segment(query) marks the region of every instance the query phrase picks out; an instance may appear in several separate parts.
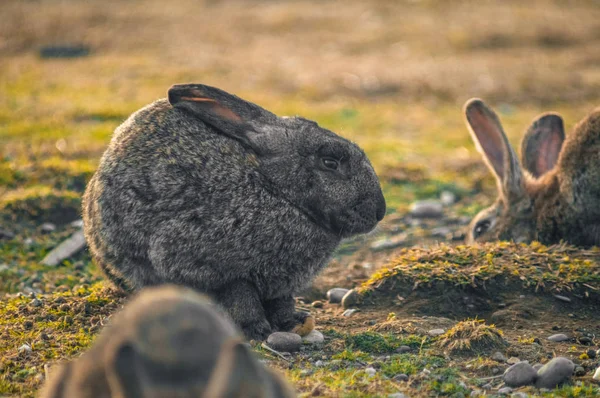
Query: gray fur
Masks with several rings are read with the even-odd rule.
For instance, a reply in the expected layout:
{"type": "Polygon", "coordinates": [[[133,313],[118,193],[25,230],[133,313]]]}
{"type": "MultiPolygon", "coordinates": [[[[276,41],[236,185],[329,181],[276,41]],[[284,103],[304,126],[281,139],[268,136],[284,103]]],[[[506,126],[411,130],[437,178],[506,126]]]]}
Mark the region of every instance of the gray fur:
{"type": "Polygon", "coordinates": [[[169,91],[169,100],[158,100],[135,113],[117,129],[84,196],[84,223],[86,237],[94,259],[117,285],[130,290],[165,283],[185,285],[209,294],[224,305],[248,338],[264,338],[273,330],[289,330],[307,315],[293,312],[293,295],[306,286],[326,264],[331,254],[343,238],[370,231],[385,214],[385,203],[376,174],[364,152],[353,143],[303,118],[281,118],[257,106],[218,89],[202,85],[175,85],[169,91]],[[322,159],[331,157],[340,160],[338,171],[327,170],[322,159]]]}
{"type": "Polygon", "coordinates": [[[151,398],[168,397],[181,398],[204,397],[210,398],[225,397],[242,397],[282,398],[295,396],[293,391],[283,378],[261,365],[240,338],[239,333],[218,307],[204,297],[191,290],[169,286],[145,289],[119,312],[103,331],[91,349],[75,360],[51,369],[49,380],[40,393],[41,398],[151,398]]]}

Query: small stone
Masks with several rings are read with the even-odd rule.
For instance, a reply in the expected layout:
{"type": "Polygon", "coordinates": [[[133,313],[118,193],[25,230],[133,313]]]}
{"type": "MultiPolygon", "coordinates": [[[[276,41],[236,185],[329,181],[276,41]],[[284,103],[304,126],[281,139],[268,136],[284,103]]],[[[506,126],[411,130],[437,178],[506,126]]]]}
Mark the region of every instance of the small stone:
{"type": "Polygon", "coordinates": [[[10,240],[14,238],[15,236],[13,232],[4,229],[0,229],[0,240],[10,240]]]}
{"type": "Polygon", "coordinates": [[[521,392],[516,392],[511,395],[511,398],[529,398],[529,395],[527,393],[521,392]]]}
{"type": "Polygon", "coordinates": [[[543,366],[537,373],[538,377],[536,383],[536,388],[547,388],[552,389],[569,379],[572,375],[576,365],[569,359],[562,357],[558,357],[553,359],[543,366]]]}
{"type": "Polygon", "coordinates": [[[592,350],[594,349],[588,349],[586,353],[590,359],[595,359],[597,355],[596,351],[592,350]]]}
{"type": "Polygon", "coordinates": [[[547,339],[550,341],[557,342],[561,342],[569,340],[569,337],[564,334],[556,334],[549,336],[547,339]]]}
{"type": "Polygon", "coordinates": [[[445,330],[443,329],[439,328],[437,329],[433,329],[428,331],[427,333],[431,336],[439,336],[445,333],[445,330]]]}
{"type": "Polygon", "coordinates": [[[578,338],[579,343],[583,345],[591,345],[593,342],[592,338],[586,336],[582,336],[578,338]]]}
{"type": "Polygon", "coordinates": [[[319,331],[313,329],[310,333],[303,337],[302,336],[302,341],[306,343],[316,345],[323,344],[324,342],[324,338],[323,334],[319,331]]]}
{"type": "Polygon", "coordinates": [[[441,203],[445,206],[449,206],[455,203],[457,198],[456,199],[456,195],[453,192],[449,191],[442,191],[440,195],[440,199],[441,203]]]}
{"type": "Polygon", "coordinates": [[[586,373],[585,369],[583,367],[579,366],[578,365],[575,369],[575,375],[578,376],[584,376],[586,373]]]}
{"type": "Polygon", "coordinates": [[[39,299],[35,298],[30,302],[30,305],[33,307],[38,307],[42,306],[42,302],[39,299]]]}
{"type": "Polygon", "coordinates": [[[596,380],[600,380],[600,367],[598,368],[597,368],[593,376],[593,379],[596,380]]]}
{"type": "Polygon", "coordinates": [[[481,396],[482,395],[482,391],[478,390],[474,390],[470,393],[470,397],[476,398],[481,396]]]}
{"type": "Polygon", "coordinates": [[[345,311],[344,311],[342,315],[346,317],[348,317],[352,315],[359,310],[355,309],[349,309],[345,311]]]}
{"type": "Polygon", "coordinates": [[[507,358],[500,352],[495,352],[491,357],[492,360],[503,363],[507,361],[507,358]]]}
{"type": "Polygon", "coordinates": [[[377,372],[377,370],[372,367],[369,367],[365,369],[365,373],[370,377],[374,377],[377,372]]]}
{"type": "Polygon", "coordinates": [[[21,353],[30,353],[32,352],[32,348],[28,345],[26,344],[24,344],[18,348],[18,352],[21,353]]]}
{"type": "Polygon", "coordinates": [[[404,394],[399,392],[397,393],[390,394],[389,393],[388,398],[409,398],[404,394]]]}
{"type": "Polygon", "coordinates": [[[425,376],[426,377],[430,375],[431,373],[431,371],[426,368],[425,368],[421,371],[421,375],[425,376]]]}
{"type": "Polygon", "coordinates": [[[39,383],[43,382],[44,380],[44,374],[40,373],[39,373],[35,375],[34,380],[39,383]]]}
{"type": "Polygon", "coordinates": [[[405,374],[398,374],[393,377],[393,380],[399,382],[405,382],[409,380],[409,376],[405,374]]]}
{"type": "Polygon", "coordinates": [[[324,305],[322,301],[315,301],[311,303],[311,306],[314,308],[323,308],[324,305]]]}
{"type": "Polygon", "coordinates": [[[483,389],[488,391],[491,390],[492,390],[493,386],[491,383],[487,383],[482,386],[483,389]]]}
{"type": "Polygon", "coordinates": [[[553,295],[555,298],[561,301],[569,303],[571,302],[571,299],[565,296],[554,294],[556,295],[553,295]]]}
{"type": "Polygon", "coordinates": [[[529,363],[525,362],[520,362],[513,365],[506,370],[503,376],[504,381],[507,386],[512,387],[519,387],[529,385],[534,383],[537,377],[537,373],[529,363]]]}
{"type": "Polygon", "coordinates": [[[380,251],[393,249],[401,246],[405,245],[407,241],[408,235],[404,233],[397,235],[387,238],[378,240],[374,242],[370,245],[371,250],[376,251],[380,251]]]}
{"type": "Polygon", "coordinates": [[[500,388],[498,391],[499,394],[506,395],[511,394],[513,390],[511,387],[502,387],[504,388],[500,388]]]}
{"type": "Polygon", "coordinates": [[[54,224],[50,223],[43,223],[40,228],[43,233],[48,233],[53,232],[56,230],[56,226],[54,224]]]}
{"type": "Polygon", "coordinates": [[[509,364],[513,365],[518,363],[522,361],[518,358],[516,357],[513,357],[509,358],[506,362],[509,364]]]}
{"type": "Polygon", "coordinates": [[[325,362],[321,360],[318,360],[314,363],[315,367],[323,367],[325,366],[325,362]]]}
{"type": "Polygon", "coordinates": [[[552,330],[557,331],[560,329],[559,326],[554,325],[553,327],[552,325],[552,330]]]}
{"type": "Polygon", "coordinates": [[[298,335],[294,333],[282,332],[275,332],[270,335],[267,340],[267,345],[273,349],[277,351],[288,352],[294,352],[299,350],[302,343],[302,338],[298,335]]]}
{"type": "Polygon", "coordinates": [[[71,226],[77,228],[82,228],[84,225],[83,221],[81,218],[70,223],[71,226]]]}
{"type": "Polygon", "coordinates": [[[407,353],[411,351],[411,348],[409,346],[403,345],[399,347],[396,350],[397,353],[402,354],[407,353]]]}
{"type": "Polygon", "coordinates": [[[451,229],[447,227],[438,227],[431,230],[431,236],[434,237],[445,238],[452,233],[451,229]]]}
{"type": "Polygon", "coordinates": [[[300,372],[300,376],[302,377],[306,377],[312,375],[314,373],[313,370],[309,369],[304,369],[300,372]]]}
{"type": "Polygon", "coordinates": [[[432,200],[425,200],[414,202],[411,206],[410,211],[410,215],[415,218],[440,218],[443,214],[443,206],[440,202],[432,200]]]}
{"type": "Polygon", "coordinates": [[[331,288],[327,293],[327,298],[330,303],[341,303],[342,299],[344,296],[349,290],[350,289],[338,288],[331,288]]]}
{"type": "Polygon", "coordinates": [[[356,305],[358,302],[359,298],[359,294],[353,289],[347,292],[343,297],[341,301],[342,305],[342,307],[347,309],[352,307],[356,305]]]}

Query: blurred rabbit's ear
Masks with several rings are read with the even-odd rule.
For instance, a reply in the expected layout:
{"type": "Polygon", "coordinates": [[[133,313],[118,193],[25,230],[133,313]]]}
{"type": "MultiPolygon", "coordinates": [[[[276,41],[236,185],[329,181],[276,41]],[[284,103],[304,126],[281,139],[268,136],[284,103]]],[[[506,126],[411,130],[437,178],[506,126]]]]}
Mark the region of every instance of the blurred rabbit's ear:
{"type": "Polygon", "coordinates": [[[137,363],[136,358],[137,354],[134,347],[129,342],[123,342],[114,350],[108,350],[107,354],[106,369],[107,377],[112,397],[124,398],[133,397],[142,397],[142,392],[139,376],[136,371],[137,367],[137,363]]]}
{"type": "Polygon", "coordinates": [[[532,122],[523,139],[521,145],[521,154],[523,167],[537,178],[553,168],[556,164],[565,138],[564,125],[563,120],[558,114],[548,113],[540,116],[532,122]]]}
{"type": "Polygon", "coordinates": [[[275,115],[255,104],[251,103],[217,88],[199,84],[178,84],[171,87],[168,91],[168,100],[173,107],[187,110],[200,120],[214,127],[222,133],[253,147],[253,137],[257,134],[249,123],[254,122],[255,125],[268,124],[278,119],[275,115]]]}
{"type": "Polygon", "coordinates": [[[521,196],[524,192],[522,172],[515,153],[508,140],[497,115],[480,99],[475,98],[468,101],[465,105],[464,110],[468,126],[473,140],[476,144],[478,151],[483,155],[484,159],[497,178],[499,189],[504,196],[509,200],[521,196]]]}
{"type": "Polygon", "coordinates": [[[266,372],[254,357],[250,350],[242,341],[231,339],[224,343],[219,357],[210,377],[208,386],[204,396],[208,398],[239,397],[266,397],[271,395],[267,393],[270,386],[266,377],[266,372]]]}

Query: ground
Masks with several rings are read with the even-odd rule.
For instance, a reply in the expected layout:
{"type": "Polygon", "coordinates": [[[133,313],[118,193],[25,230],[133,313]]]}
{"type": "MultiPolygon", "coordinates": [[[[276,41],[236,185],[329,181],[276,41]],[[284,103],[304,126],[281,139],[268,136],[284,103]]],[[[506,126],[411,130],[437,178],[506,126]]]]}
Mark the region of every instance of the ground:
{"type": "Polygon", "coordinates": [[[380,177],[388,205],[388,214],[374,233],[346,242],[298,304],[315,314],[318,329],[326,335],[325,346],[282,359],[256,345],[256,352],[291,380],[301,394],[329,396],[381,396],[400,391],[410,396],[468,396],[472,390],[494,392],[502,381],[498,376],[508,365],[491,360],[493,352],[541,363],[562,354],[582,365],[584,372],[568,385],[553,393],[524,389],[531,394],[580,397],[600,394],[591,376],[599,361],[587,350],[598,349],[599,324],[600,252],[561,245],[554,247],[501,244],[477,247],[461,246],[467,221],[495,198],[495,183],[476,151],[465,127],[460,107],[472,96],[481,97],[497,109],[514,146],[531,120],[542,111],[558,111],[564,116],[567,129],[600,103],[600,9],[595,1],[374,1],[178,1],[7,1],[0,3],[0,326],[0,396],[32,396],[44,380],[44,365],[75,357],[89,346],[105,322],[123,303],[84,251],[54,267],[39,265],[44,255],[78,228],[69,224],[79,218],[81,194],[114,130],[135,109],[163,96],[172,83],[201,82],[226,89],[282,115],[303,115],[363,146],[380,177]],[[330,287],[358,288],[361,293],[359,311],[347,318],[338,304],[318,303],[330,287]],[[438,219],[414,220],[407,215],[412,202],[450,196],[455,198],[438,219]],[[42,46],[82,43],[91,51],[84,57],[52,59],[39,56],[42,46]],[[571,340],[561,343],[548,342],[547,336],[565,332],[571,340]],[[448,333],[433,338],[428,332],[439,327],[448,333]],[[396,352],[402,344],[412,348],[408,353],[396,352]],[[377,370],[372,378],[364,372],[370,366],[377,370]],[[408,374],[408,382],[393,376],[408,374]]]}

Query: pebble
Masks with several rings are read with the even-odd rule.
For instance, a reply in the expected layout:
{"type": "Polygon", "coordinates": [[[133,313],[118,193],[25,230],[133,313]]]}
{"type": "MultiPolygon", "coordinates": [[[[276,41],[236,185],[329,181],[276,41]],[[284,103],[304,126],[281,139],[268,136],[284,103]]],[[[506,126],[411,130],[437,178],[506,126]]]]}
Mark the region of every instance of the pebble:
{"type": "Polygon", "coordinates": [[[53,232],[56,230],[56,226],[54,224],[50,223],[43,223],[40,228],[43,233],[48,233],[53,232]]]}
{"type": "Polygon", "coordinates": [[[511,394],[513,390],[511,387],[502,387],[504,388],[500,388],[498,391],[499,394],[506,395],[511,394]]]}
{"type": "Polygon", "coordinates": [[[324,305],[322,301],[315,301],[311,303],[311,306],[314,308],[323,308],[324,305]]]}
{"type": "Polygon", "coordinates": [[[449,191],[442,191],[440,195],[440,202],[445,206],[449,206],[455,203],[457,198],[456,199],[456,195],[453,192],[449,191]]]}
{"type": "Polygon", "coordinates": [[[409,376],[405,374],[398,374],[393,377],[393,380],[399,382],[405,382],[409,380],[409,376]]]}
{"type": "Polygon", "coordinates": [[[374,377],[377,372],[377,370],[372,367],[369,367],[365,369],[365,372],[368,376],[373,377],[374,377]]]}
{"type": "Polygon", "coordinates": [[[510,357],[506,362],[509,364],[513,365],[518,363],[522,361],[519,358],[515,357],[510,357]]]}
{"type": "Polygon", "coordinates": [[[553,295],[555,298],[561,301],[569,303],[571,302],[571,299],[567,297],[560,295],[555,295],[557,294],[553,295]]]}
{"type": "Polygon", "coordinates": [[[558,357],[553,359],[543,366],[537,373],[538,377],[536,383],[536,388],[554,388],[564,382],[571,377],[575,368],[575,364],[569,359],[562,357],[558,357]]]}
{"type": "Polygon", "coordinates": [[[407,241],[408,235],[404,233],[397,235],[389,238],[377,240],[370,245],[371,250],[376,251],[388,250],[396,248],[404,245],[407,241]]]}
{"type": "Polygon", "coordinates": [[[353,289],[351,289],[344,295],[341,301],[342,307],[347,309],[350,308],[354,306],[358,303],[359,299],[359,294],[353,289]]]}
{"type": "Polygon", "coordinates": [[[348,317],[352,315],[353,314],[359,310],[355,309],[349,309],[345,311],[344,311],[342,315],[346,317],[348,317]]]}
{"type": "Polygon", "coordinates": [[[299,350],[302,343],[302,338],[298,335],[294,333],[284,332],[275,332],[270,335],[267,340],[267,345],[273,349],[277,351],[286,352],[294,352],[299,350]]]}
{"type": "Polygon", "coordinates": [[[516,392],[511,395],[511,398],[529,398],[529,395],[527,393],[521,392],[516,392]]]}
{"type": "Polygon", "coordinates": [[[537,373],[529,363],[525,362],[520,362],[513,365],[506,370],[503,376],[504,381],[507,386],[514,387],[519,387],[529,385],[534,383],[537,377],[537,373]]]}
{"type": "Polygon", "coordinates": [[[499,362],[506,362],[507,360],[507,358],[500,352],[495,352],[491,357],[492,360],[499,362]]]}
{"type": "Polygon", "coordinates": [[[593,376],[593,379],[596,380],[600,380],[600,367],[598,368],[597,368],[593,376]]]}
{"type": "Polygon", "coordinates": [[[561,342],[569,340],[569,337],[564,334],[556,334],[549,336],[547,339],[550,341],[557,342],[561,342]]]}
{"type": "Polygon", "coordinates": [[[485,384],[481,387],[485,390],[491,390],[493,387],[491,383],[486,383],[488,384],[485,384]]]}
{"type": "Polygon", "coordinates": [[[403,345],[396,349],[396,352],[402,354],[407,353],[411,351],[411,348],[409,346],[403,345]]]}
{"type": "Polygon", "coordinates": [[[42,306],[42,302],[39,299],[35,298],[30,302],[30,305],[34,307],[38,307],[42,306]]]}
{"type": "Polygon", "coordinates": [[[438,329],[433,329],[428,331],[427,333],[431,336],[439,336],[445,333],[445,330],[440,328],[438,329]]]}
{"type": "Polygon", "coordinates": [[[303,342],[315,345],[323,344],[324,342],[324,336],[321,332],[316,330],[312,330],[310,333],[303,337],[302,338],[303,342]]]}
{"type": "Polygon", "coordinates": [[[4,229],[0,229],[0,240],[4,239],[9,240],[13,239],[15,236],[13,232],[4,229]]]}
{"type": "Polygon", "coordinates": [[[586,353],[590,359],[595,359],[597,355],[596,351],[592,349],[588,349],[586,353]]]}
{"type": "Polygon", "coordinates": [[[32,348],[28,345],[26,344],[24,344],[18,348],[18,352],[20,353],[25,352],[23,353],[28,353],[32,352],[32,348]]]}
{"type": "Polygon", "coordinates": [[[314,363],[315,367],[324,367],[326,365],[324,361],[320,360],[318,360],[314,363]]]}
{"type": "Polygon", "coordinates": [[[452,233],[451,229],[447,227],[436,227],[438,228],[433,228],[431,231],[431,236],[434,237],[445,238],[452,233]]]}
{"type": "Polygon", "coordinates": [[[342,299],[344,296],[349,290],[350,289],[338,288],[331,288],[327,293],[327,298],[330,303],[341,303],[342,299]]]}
{"type": "Polygon", "coordinates": [[[575,369],[575,375],[578,376],[584,376],[586,373],[585,369],[581,366],[577,366],[575,369]]]}
{"type": "Polygon", "coordinates": [[[389,393],[388,398],[409,398],[404,394],[399,392],[397,393],[390,394],[389,393]]]}
{"type": "Polygon", "coordinates": [[[301,377],[306,377],[312,375],[314,373],[313,370],[309,369],[305,369],[301,371],[300,374],[301,377]]]}
{"type": "Polygon", "coordinates": [[[592,338],[586,336],[582,336],[578,338],[579,343],[583,345],[591,345],[593,342],[592,338]]]}
{"type": "Polygon", "coordinates": [[[81,228],[84,226],[83,220],[82,219],[78,219],[70,223],[70,224],[72,227],[81,228]]]}
{"type": "Polygon", "coordinates": [[[470,393],[470,397],[475,397],[475,398],[480,396],[482,395],[482,391],[478,390],[474,390],[470,393]]]}
{"type": "Polygon", "coordinates": [[[443,206],[440,202],[432,200],[424,200],[422,201],[418,201],[413,203],[410,208],[410,215],[415,218],[439,218],[443,216],[443,206]]]}

